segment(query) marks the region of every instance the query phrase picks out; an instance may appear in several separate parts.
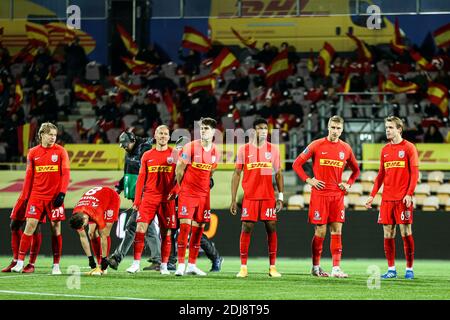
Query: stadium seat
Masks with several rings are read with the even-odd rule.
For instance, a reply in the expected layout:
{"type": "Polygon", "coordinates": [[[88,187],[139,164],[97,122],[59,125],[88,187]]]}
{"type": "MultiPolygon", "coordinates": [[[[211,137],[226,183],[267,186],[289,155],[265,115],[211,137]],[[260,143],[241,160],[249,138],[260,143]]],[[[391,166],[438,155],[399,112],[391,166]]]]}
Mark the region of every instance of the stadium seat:
{"type": "Polygon", "coordinates": [[[425,211],[435,211],[439,209],[439,201],[438,197],[434,196],[430,196],[426,198],[425,198],[423,202],[422,210],[425,211]]]}
{"type": "Polygon", "coordinates": [[[365,206],[365,204],[367,200],[368,197],[366,196],[360,196],[357,198],[355,198],[355,202],[353,203],[354,207],[355,210],[360,211],[367,210],[365,206]]]}
{"type": "Polygon", "coordinates": [[[252,128],[253,127],[253,123],[256,118],[256,116],[254,115],[250,116],[248,116],[242,117],[242,125],[244,130],[247,130],[252,128]]]}
{"type": "Polygon", "coordinates": [[[288,210],[296,210],[303,209],[305,206],[304,199],[302,195],[294,195],[288,198],[288,210]]]}
{"type": "Polygon", "coordinates": [[[419,174],[417,183],[421,183],[422,181],[422,179],[423,175],[421,171],[419,171],[419,174]]]}
{"type": "Polygon", "coordinates": [[[440,185],[437,189],[437,197],[439,198],[440,204],[444,205],[446,204],[448,199],[450,199],[450,184],[448,183],[440,185]]]}
{"type": "Polygon", "coordinates": [[[377,175],[377,172],[375,171],[365,171],[363,172],[362,172],[360,177],[362,188],[363,188],[363,192],[369,192],[371,191],[373,187],[374,181],[377,175]]]}
{"type": "Polygon", "coordinates": [[[445,205],[445,211],[449,211],[450,213],[450,198],[448,198],[445,205]]]}
{"type": "Polygon", "coordinates": [[[347,196],[344,196],[344,204],[345,208],[348,208],[349,206],[349,200],[347,196]]]}
{"type": "Polygon", "coordinates": [[[70,102],[70,98],[71,90],[69,89],[60,89],[55,92],[55,96],[59,107],[64,106],[69,106],[70,102]]]}
{"type": "Polygon", "coordinates": [[[123,123],[126,129],[132,126],[133,122],[134,122],[138,120],[138,116],[137,115],[129,114],[130,115],[125,115],[122,119],[123,123]]]}
{"type": "Polygon", "coordinates": [[[354,183],[350,189],[348,191],[348,197],[351,205],[352,204],[356,204],[359,198],[363,193],[363,188],[361,184],[359,183],[354,183]]]}
{"type": "Polygon", "coordinates": [[[312,188],[309,184],[305,184],[303,188],[303,195],[305,204],[309,205],[311,196],[311,188],[312,188]]]}
{"type": "Polygon", "coordinates": [[[118,138],[122,131],[120,128],[111,128],[110,130],[106,131],[107,137],[109,141],[109,143],[113,144],[118,143],[118,138]]]}
{"type": "Polygon", "coordinates": [[[444,172],[440,171],[433,171],[428,174],[428,176],[427,181],[431,188],[431,192],[436,192],[438,188],[444,181],[444,172]]]}
{"type": "Polygon", "coordinates": [[[100,71],[99,64],[98,64],[94,61],[92,61],[88,63],[85,68],[85,79],[89,81],[99,81],[100,79],[100,71]]]}
{"type": "Polygon", "coordinates": [[[419,184],[418,184],[415,190],[415,197],[417,205],[422,205],[425,198],[430,195],[431,191],[431,187],[426,183],[421,183],[419,184]]]}
{"type": "Polygon", "coordinates": [[[348,170],[347,170],[343,172],[342,176],[342,180],[343,182],[347,182],[352,173],[352,171],[348,170]]]}

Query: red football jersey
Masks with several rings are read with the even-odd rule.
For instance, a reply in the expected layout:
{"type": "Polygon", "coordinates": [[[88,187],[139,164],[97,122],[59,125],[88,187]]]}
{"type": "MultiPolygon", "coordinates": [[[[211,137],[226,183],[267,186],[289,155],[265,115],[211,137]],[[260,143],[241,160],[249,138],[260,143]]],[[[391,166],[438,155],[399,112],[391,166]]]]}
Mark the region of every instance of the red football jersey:
{"type": "Polygon", "coordinates": [[[89,220],[93,221],[97,224],[99,229],[103,229],[106,225],[105,220],[105,215],[112,216],[118,213],[120,206],[120,198],[118,194],[112,189],[108,187],[93,187],[85,193],[80,199],[76,205],[73,210],[73,214],[81,211],[89,216],[89,220]]]}
{"type": "Polygon", "coordinates": [[[351,168],[352,174],[347,182],[351,186],[359,175],[360,171],[357,162],[350,145],[341,140],[334,142],[329,141],[326,137],[314,141],[300,154],[294,162],[293,168],[302,180],[306,181],[308,177],[302,167],[310,157],[313,162],[313,171],[315,179],[325,181],[325,187],[321,190],[312,187],[312,193],[324,196],[333,196],[344,193],[338,186],[342,181],[342,174],[347,164],[351,168]]]}
{"type": "Polygon", "coordinates": [[[51,200],[60,192],[66,193],[70,179],[70,169],[69,158],[67,152],[62,146],[56,144],[49,148],[46,148],[41,145],[36,146],[29,151],[27,158],[27,164],[26,175],[22,192],[20,199],[27,199],[31,197],[46,200],[51,200]]]}
{"type": "Polygon", "coordinates": [[[384,184],[382,196],[383,200],[402,200],[407,195],[412,196],[417,183],[419,172],[418,165],[419,167],[418,154],[415,145],[403,139],[400,143],[397,144],[389,143],[383,147],[380,157],[380,168],[371,193],[371,196],[375,196],[382,184],[384,184]]]}
{"type": "Polygon", "coordinates": [[[219,161],[219,154],[214,143],[209,151],[205,151],[201,144],[201,140],[194,140],[184,146],[180,156],[180,160],[187,165],[180,188],[180,194],[193,197],[204,197],[209,195],[210,191],[210,178],[213,170],[216,168],[219,161]]]}
{"type": "Polygon", "coordinates": [[[164,151],[159,151],[154,148],[144,153],[141,160],[141,164],[138,179],[136,185],[136,191],[134,205],[139,206],[143,197],[158,201],[167,201],[167,197],[169,193],[174,185],[175,168],[177,159],[174,157],[176,153],[170,147],[164,151]]]}
{"type": "Polygon", "coordinates": [[[267,142],[258,148],[252,143],[245,144],[239,148],[235,167],[244,171],[242,183],[242,187],[244,191],[244,198],[251,200],[270,200],[275,198],[274,189],[272,182],[272,175],[274,171],[277,172],[280,170],[280,158],[279,149],[273,144],[267,142]]]}

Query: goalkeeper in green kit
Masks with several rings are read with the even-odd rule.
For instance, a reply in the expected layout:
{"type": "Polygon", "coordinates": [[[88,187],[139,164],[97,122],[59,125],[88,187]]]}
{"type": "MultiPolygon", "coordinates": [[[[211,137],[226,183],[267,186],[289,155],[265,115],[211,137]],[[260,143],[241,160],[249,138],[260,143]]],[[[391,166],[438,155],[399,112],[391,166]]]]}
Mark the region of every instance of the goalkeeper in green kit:
{"type": "MultiPolygon", "coordinates": [[[[146,139],[138,137],[132,132],[124,131],[119,138],[120,147],[124,148],[126,152],[124,168],[124,176],[115,187],[118,194],[124,191],[124,196],[133,202],[135,195],[135,188],[140,167],[141,158],[144,153],[152,148],[152,139],[146,139]]],[[[115,250],[108,260],[110,267],[117,270],[118,266],[129,250],[133,243],[135,235],[137,223],[136,222],[137,212],[133,210],[127,219],[125,230],[125,235],[120,244],[115,250]]],[[[152,270],[159,271],[159,267],[161,262],[161,244],[159,235],[155,226],[155,222],[149,225],[145,241],[147,246],[151,252],[151,257],[149,260],[152,264],[143,270],[152,270]]]]}

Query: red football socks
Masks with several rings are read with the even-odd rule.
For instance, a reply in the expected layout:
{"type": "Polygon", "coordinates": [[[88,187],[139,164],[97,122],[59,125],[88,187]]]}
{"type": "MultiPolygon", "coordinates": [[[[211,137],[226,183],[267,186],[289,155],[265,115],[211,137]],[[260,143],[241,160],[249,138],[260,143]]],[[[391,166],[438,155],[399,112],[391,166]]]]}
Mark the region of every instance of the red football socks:
{"type": "Polygon", "coordinates": [[[56,236],[52,236],[52,245],[53,259],[53,263],[55,264],[59,264],[61,256],[62,250],[62,234],[56,236]]]}
{"type": "Polygon", "coordinates": [[[316,266],[320,265],[320,260],[323,248],[323,246],[324,238],[319,237],[317,236],[313,236],[312,242],[311,245],[312,253],[312,257],[313,265],[316,266]]]}
{"type": "Polygon", "coordinates": [[[33,235],[29,235],[23,234],[22,235],[20,242],[19,250],[18,255],[18,260],[22,260],[23,261],[27,253],[30,248],[33,235]]]}
{"type": "Polygon", "coordinates": [[[240,251],[241,265],[247,265],[248,256],[248,252],[250,243],[251,233],[246,233],[248,232],[241,231],[240,242],[240,251]]]}
{"type": "Polygon", "coordinates": [[[185,263],[185,257],[188,238],[191,227],[191,225],[185,223],[181,223],[177,242],[178,255],[177,253],[178,259],[178,263],[181,264],[185,263]]]}
{"type": "Polygon", "coordinates": [[[403,237],[402,236],[404,247],[405,256],[406,260],[406,266],[407,268],[411,268],[413,267],[414,255],[414,240],[412,235],[407,236],[403,237]]]}
{"type": "Polygon", "coordinates": [[[93,254],[96,258],[98,264],[102,263],[101,262],[101,238],[99,237],[95,237],[95,238],[90,240],[91,245],[93,253],[93,254]]]}
{"type": "Polygon", "coordinates": [[[168,235],[166,230],[166,232],[162,232],[163,237],[162,235],[161,254],[161,262],[164,263],[168,263],[171,250],[172,241],[171,236],[169,233],[168,235]]]}
{"type": "Polygon", "coordinates": [[[269,256],[270,265],[272,266],[275,265],[277,253],[277,232],[275,231],[273,232],[269,232],[267,235],[268,246],[269,256]]]}
{"type": "Polygon", "coordinates": [[[35,264],[37,257],[39,253],[42,241],[42,233],[34,233],[33,236],[31,244],[29,262],[31,264],[35,264]]]}
{"type": "Polygon", "coordinates": [[[17,260],[18,258],[21,239],[23,232],[20,228],[19,230],[12,230],[11,233],[11,246],[14,260],[17,260]]]}
{"type": "Polygon", "coordinates": [[[342,235],[338,234],[331,235],[330,250],[331,250],[333,267],[337,267],[340,266],[341,257],[342,253],[342,243],[341,236],[342,235]]]}
{"type": "Polygon", "coordinates": [[[188,263],[193,264],[195,264],[197,259],[200,247],[201,238],[203,233],[203,227],[193,226],[192,227],[191,236],[189,246],[189,256],[188,263]]]}
{"type": "Polygon", "coordinates": [[[140,232],[136,232],[135,234],[134,245],[134,260],[141,260],[141,256],[145,245],[145,240],[144,242],[145,237],[145,233],[140,232]]]}
{"type": "Polygon", "coordinates": [[[391,238],[384,238],[384,249],[386,258],[388,262],[388,267],[394,267],[395,265],[395,257],[396,253],[395,248],[395,239],[391,238]]]}

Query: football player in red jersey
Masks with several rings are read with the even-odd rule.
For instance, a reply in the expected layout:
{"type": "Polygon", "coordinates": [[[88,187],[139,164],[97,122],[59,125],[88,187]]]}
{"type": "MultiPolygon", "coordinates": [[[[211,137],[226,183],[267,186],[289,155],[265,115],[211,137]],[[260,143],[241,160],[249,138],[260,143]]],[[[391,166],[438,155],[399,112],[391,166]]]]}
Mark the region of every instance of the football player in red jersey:
{"type": "Polygon", "coordinates": [[[315,232],[312,242],[312,259],[313,265],[311,273],[313,276],[328,277],[328,273],[324,272],[320,266],[320,259],[327,228],[329,224],[331,236],[330,248],[333,265],[331,277],[344,278],[349,276],[340,269],[340,264],[342,252],[342,226],[345,221],[344,195],[359,176],[360,170],[350,145],[339,139],[343,131],[344,119],[338,116],[332,116],[328,122],[328,136],[311,142],[308,146],[297,158],[293,164],[293,168],[300,178],[313,187],[310,201],[308,222],[315,225],[315,232]],[[313,169],[314,177],[310,178],[305,172],[302,167],[311,157],[313,161],[313,169]],[[342,181],[342,175],[347,164],[353,172],[347,182],[342,181]]]}
{"type": "MultiPolygon", "coordinates": [[[[78,232],[81,244],[84,251],[89,260],[89,265],[91,269],[90,275],[100,275],[104,273],[108,266],[106,258],[108,254],[108,240],[112,226],[117,221],[120,204],[120,198],[116,191],[108,187],[94,187],[84,193],[73,210],[73,214],[70,220],[70,226],[78,232]],[[102,257],[100,263],[102,267],[98,268],[90,249],[89,242],[84,228],[89,225],[88,236],[91,241],[100,235],[100,246],[98,254],[102,257]]],[[[96,251],[95,247],[93,246],[94,251],[96,251]]]]}
{"type": "Polygon", "coordinates": [[[240,250],[241,266],[237,277],[243,278],[248,276],[247,259],[251,233],[257,221],[263,221],[265,225],[267,235],[270,267],[269,265],[269,276],[274,277],[281,277],[275,266],[277,251],[277,234],[276,230],[277,214],[283,207],[283,194],[284,188],[283,177],[281,173],[280,158],[279,150],[277,146],[267,141],[268,131],[268,122],[261,118],[254,121],[253,126],[255,133],[250,142],[244,145],[239,148],[234,173],[232,178],[231,189],[232,199],[230,209],[231,214],[237,215],[237,205],[236,198],[242,171],[244,172],[242,186],[244,193],[241,216],[242,226],[240,240],[240,250]],[[275,202],[275,192],[272,183],[272,175],[274,171],[278,192],[278,198],[275,202]]]}
{"type": "Polygon", "coordinates": [[[161,258],[160,273],[165,275],[170,274],[167,268],[171,246],[171,229],[177,229],[177,219],[175,209],[175,201],[168,199],[170,195],[176,194],[177,185],[175,183],[175,171],[177,156],[176,151],[167,145],[170,139],[169,128],[165,125],[159,125],[155,131],[156,147],[144,153],[141,162],[140,170],[136,186],[136,192],[133,209],[138,211],[137,218],[137,228],[134,241],[134,260],[132,264],[126,271],[130,273],[135,273],[140,271],[140,262],[143,249],[145,244],[144,239],[149,225],[157,214],[161,233],[162,242],[161,245],[161,258]]]}
{"type": "Polygon", "coordinates": [[[399,225],[400,232],[403,240],[406,260],[406,266],[405,279],[414,279],[413,265],[414,257],[414,241],[412,233],[413,213],[413,206],[412,199],[419,175],[419,167],[418,154],[414,145],[401,137],[404,126],[403,122],[399,117],[391,116],[385,119],[386,136],[389,141],[382,149],[380,157],[380,167],[370,196],[366,202],[366,207],[371,208],[373,200],[380,187],[383,185],[382,201],[379,210],[378,223],[383,225],[384,235],[384,247],[386,258],[388,262],[388,271],[380,277],[384,279],[396,278],[397,274],[395,266],[395,245],[396,225],[399,225]]]}
{"type": "Polygon", "coordinates": [[[205,223],[210,222],[210,180],[219,160],[220,155],[213,141],[215,130],[217,124],[215,120],[210,118],[202,118],[200,121],[200,131],[201,139],[192,141],[184,146],[176,166],[176,178],[180,188],[178,200],[178,215],[180,226],[177,244],[178,252],[178,264],[175,276],[181,276],[185,274],[203,276],[207,275],[195,265],[200,247],[200,243],[205,223]],[[189,245],[189,258],[187,267],[185,264],[185,255],[189,233],[191,233],[189,245]]]}
{"type": "Polygon", "coordinates": [[[11,220],[20,220],[24,218],[17,215],[25,213],[26,222],[25,229],[21,237],[19,248],[18,259],[11,271],[16,272],[22,272],[24,258],[31,246],[33,235],[39,224],[45,221],[47,215],[51,222],[53,259],[53,265],[52,274],[61,274],[59,263],[61,255],[62,244],[61,227],[61,221],[65,220],[64,208],[63,203],[70,179],[69,157],[66,150],[61,146],[55,143],[57,135],[57,127],[51,123],[43,123],[38,131],[39,145],[29,150],[27,157],[27,166],[25,179],[23,189],[18,202],[25,206],[24,202],[26,202],[26,208],[24,213],[22,210],[14,210],[11,220]]]}

